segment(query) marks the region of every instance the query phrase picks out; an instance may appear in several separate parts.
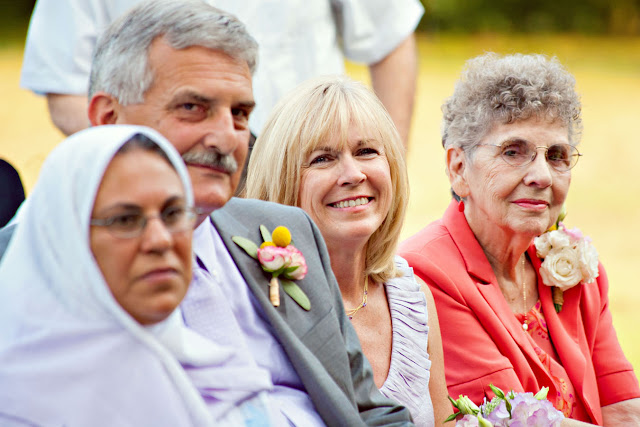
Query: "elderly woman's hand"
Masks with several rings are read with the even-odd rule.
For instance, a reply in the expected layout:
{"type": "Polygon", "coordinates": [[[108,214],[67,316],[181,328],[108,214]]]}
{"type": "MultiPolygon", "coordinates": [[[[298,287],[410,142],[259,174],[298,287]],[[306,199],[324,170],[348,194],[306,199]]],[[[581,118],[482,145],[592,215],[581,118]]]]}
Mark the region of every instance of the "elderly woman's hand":
{"type": "Polygon", "coordinates": [[[602,412],[605,426],[636,426],[640,425],[640,398],[635,398],[604,406],[602,408],[602,412]]]}

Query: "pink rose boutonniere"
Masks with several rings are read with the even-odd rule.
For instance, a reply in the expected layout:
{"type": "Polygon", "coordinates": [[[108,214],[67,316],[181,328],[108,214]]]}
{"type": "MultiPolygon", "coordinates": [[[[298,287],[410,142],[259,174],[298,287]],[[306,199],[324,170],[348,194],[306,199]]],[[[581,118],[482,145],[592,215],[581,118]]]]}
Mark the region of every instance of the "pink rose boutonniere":
{"type": "Polygon", "coordinates": [[[598,252],[591,243],[591,239],[582,235],[578,228],[568,229],[560,221],[561,217],[553,228],[534,239],[537,255],[543,260],[540,270],[540,274],[544,284],[553,288],[553,299],[556,312],[560,312],[564,301],[563,292],[580,283],[588,284],[593,283],[598,276],[598,252]]]}
{"type": "Polygon", "coordinates": [[[285,292],[305,310],[310,310],[310,302],[303,290],[292,280],[301,280],[307,275],[307,267],[305,259],[301,252],[291,244],[292,240],[289,230],[283,226],[276,227],[272,233],[262,224],[260,230],[264,241],[259,247],[249,239],[239,236],[233,236],[232,240],[253,258],[258,260],[262,268],[266,272],[271,273],[272,277],[269,284],[269,297],[272,304],[276,307],[280,306],[279,283],[281,283],[285,292]]]}

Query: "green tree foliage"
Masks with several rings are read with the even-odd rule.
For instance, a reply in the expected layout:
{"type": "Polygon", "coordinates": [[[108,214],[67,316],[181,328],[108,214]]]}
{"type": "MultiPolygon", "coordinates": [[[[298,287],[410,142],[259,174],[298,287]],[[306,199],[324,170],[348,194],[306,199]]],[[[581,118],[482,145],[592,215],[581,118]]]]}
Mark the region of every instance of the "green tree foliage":
{"type": "Polygon", "coordinates": [[[422,0],[426,12],[420,26],[422,30],[433,32],[442,31],[467,33],[482,32],[509,32],[522,33],[545,32],[568,32],[596,34],[640,35],[640,0],[422,0]]]}

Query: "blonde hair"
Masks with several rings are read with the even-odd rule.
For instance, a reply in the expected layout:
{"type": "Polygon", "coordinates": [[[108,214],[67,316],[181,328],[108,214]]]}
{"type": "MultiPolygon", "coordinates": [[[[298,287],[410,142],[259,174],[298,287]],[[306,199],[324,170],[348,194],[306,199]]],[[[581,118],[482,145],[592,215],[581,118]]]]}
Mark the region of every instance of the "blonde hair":
{"type": "Polygon", "coordinates": [[[402,142],[393,122],[379,99],[365,86],[344,76],[325,76],[304,82],[277,103],[254,147],[248,166],[245,196],[298,207],[302,168],[309,154],[338,134],[346,145],[350,128],[354,126],[365,135],[379,142],[382,146],[388,161],[393,192],[390,209],[381,225],[371,236],[366,247],[365,272],[371,280],[381,283],[399,275],[393,262],[406,211],[409,189],[402,142]]]}

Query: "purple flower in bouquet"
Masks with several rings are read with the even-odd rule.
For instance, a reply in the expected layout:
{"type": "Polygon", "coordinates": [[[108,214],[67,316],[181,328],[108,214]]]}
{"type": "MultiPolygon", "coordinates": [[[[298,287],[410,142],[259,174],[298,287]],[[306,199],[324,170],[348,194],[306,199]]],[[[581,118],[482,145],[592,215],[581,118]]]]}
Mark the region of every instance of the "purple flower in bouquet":
{"type": "Polygon", "coordinates": [[[539,400],[534,397],[533,393],[518,393],[511,402],[512,406],[512,418],[510,426],[517,427],[550,427],[559,426],[563,417],[561,413],[555,409],[551,403],[547,399],[539,400]]]}
{"type": "Polygon", "coordinates": [[[479,425],[477,417],[475,415],[467,414],[456,422],[456,427],[478,427],[479,425]]]}
{"type": "Polygon", "coordinates": [[[547,399],[548,387],[544,387],[535,395],[529,392],[525,393],[518,393],[511,391],[505,394],[502,390],[490,384],[490,387],[496,396],[489,402],[485,399],[483,404],[479,407],[475,406],[467,396],[461,396],[457,401],[449,398],[452,403],[460,412],[451,415],[445,422],[458,418],[455,427],[558,427],[564,417],[547,399]]]}
{"type": "Polygon", "coordinates": [[[456,422],[456,427],[493,427],[491,423],[490,423],[479,414],[476,415],[468,414],[456,422]]]}
{"type": "Polygon", "coordinates": [[[555,409],[551,403],[547,399],[539,400],[531,393],[517,393],[514,398],[510,400],[511,406],[511,418],[510,418],[504,401],[489,414],[486,417],[488,421],[492,422],[494,426],[525,427],[550,427],[559,426],[563,417],[561,413],[555,409]]]}
{"type": "Polygon", "coordinates": [[[495,427],[508,426],[510,415],[507,409],[505,400],[501,400],[500,402],[489,414],[485,414],[485,418],[492,423],[495,427]]]}

